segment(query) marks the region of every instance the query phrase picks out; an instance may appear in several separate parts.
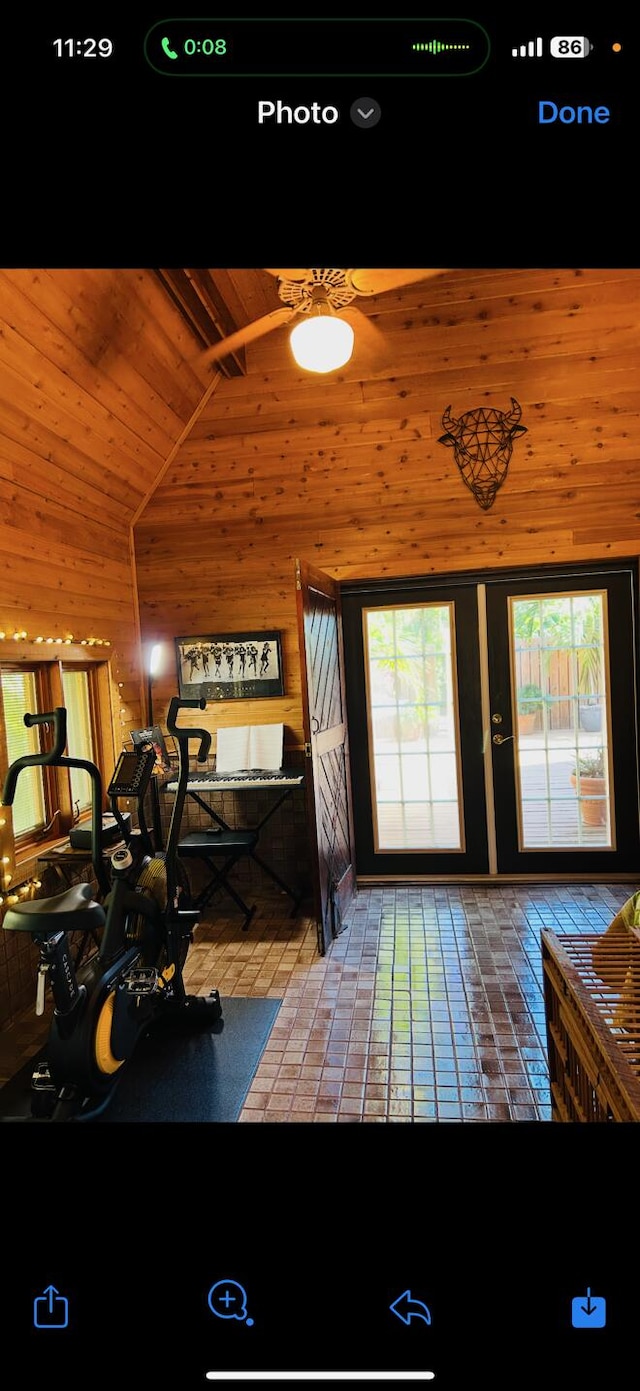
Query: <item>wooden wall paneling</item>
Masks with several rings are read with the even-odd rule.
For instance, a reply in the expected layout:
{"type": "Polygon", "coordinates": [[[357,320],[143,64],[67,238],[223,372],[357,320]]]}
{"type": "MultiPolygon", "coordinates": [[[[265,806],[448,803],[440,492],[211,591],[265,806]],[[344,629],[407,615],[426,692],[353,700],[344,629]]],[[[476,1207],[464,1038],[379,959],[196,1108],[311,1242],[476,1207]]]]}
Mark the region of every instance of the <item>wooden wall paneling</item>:
{"type": "Polygon", "coordinates": [[[11,377],[11,394],[17,405],[37,414],[40,409],[57,422],[59,418],[68,430],[79,439],[86,435],[110,445],[113,441],[131,470],[136,467],[151,478],[166,450],[167,436],[136,403],[134,399],[121,396],[92,368],[81,372],[77,361],[67,354],[60,354],[62,364],[43,358],[42,352],[5,323],[0,343],[0,366],[3,376],[11,377]],[[70,373],[75,372],[81,380],[78,384],[70,373]]]}
{"type": "Polygon", "coordinates": [[[56,339],[50,350],[66,365],[74,381],[103,393],[115,415],[140,411],[141,437],[147,425],[141,413],[149,414],[171,440],[190,413],[202,392],[201,372],[194,372],[191,360],[197,359],[197,346],[167,299],[154,284],[152,272],[131,270],[75,269],[67,271],[6,271],[0,287],[0,304],[8,305],[7,284],[17,287],[16,301],[24,321],[26,303],[33,314],[36,342],[39,316],[46,315],[46,331],[56,339]]]}
{"type": "MultiPolygon", "coordinates": [[[[84,431],[63,412],[51,410],[35,390],[31,390],[20,380],[17,385],[6,368],[0,367],[0,428],[4,441],[5,456],[13,457],[13,443],[19,443],[34,453],[38,467],[44,472],[48,489],[55,491],[58,469],[70,475],[66,485],[75,495],[80,483],[79,498],[83,497],[84,482],[96,489],[98,496],[94,505],[99,507],[101,494],[113,499],[123,515],[133,511],[141,487],[135,471],[131,469],[131,460],[114,447],[112,441],[94,437],[90,431],[84,431]],[[50,474],[47,465],[49,460],[54,465],[50,474]],[[15,409],[20,397],[20,410],[15,409]]],[[[91,515],[92,505],[90,499],[86,509],[91,515]]]]}
{"type": "MultiPolygon", "coordinates": [[[[383,331],[390,361],[363,378],[356,361],[327,378],[308,377],[291,364],[286,331],[268,335],[247,349],[247,376],[227,380],[205,408],[135,529],[142,629],[162,623],[163,633],[208,630],[213,612],[233,630],[257,604],[286,640],[294,625],[292,577],[293,554],[303,555],[338,578],[426,573],[596,558],[637,552],[640,504],[640,387],[640,273],[631,270],[461,270],[359,305],[383,331]],[[516,440],[507,478],[490,512],[483,513],[460,478],[452,452],[439,444],[443,410],[450,404],[455,415],[483,404],[507,410],[512,395],[520,402],[527,434],[516,440]],[[189,546],[177,539],[188,527],[189,546]]],[[[287,692],[299,693],[296,654],[287,692]]],[[[302,730],[294,708],[293,727],[302,730]]]]}
{"type": "Polygon", "coordinates": [[[110,526],[119,531],[122,525],[123,509],[129,501],[133,505],[138,491],[125,485],[115,497],[104,490],[108,471],[98,463],[93,464],[85,452],[68,449],[49,432],[36,432],[24,414],[20,420],[0,401],[0,473],[7,481],[22,485],[39,497],[55,496],[56,500],[81,519],[99,514],[102,526],[110,526]],[[28,445],[24,438],[27,430],[28,445]]]}
{"type": "Polygon", "coordinates": [[[26,424],[31,438],[32,423],[40,422],[44,433],[40,446],[43,457],[69,467],[81,482],[88,478],[96,488],[114,498],[121,509],[141,496],[152,485],[172,445],[202,395],[202,380],[174,345],[174,334],[186,335],[178,316],[156,286],[156,304],[167,320],[160,327],[149,314],[149,302],[135,304],[144,272],[8,272],[0,272],[0,312],[6,326],[0,344],[0,398],[7,412],[20,413],[11,430],[18,442],[25,439],[19,432],[26,424]],[[186,373],[184,384],[178,389],[181,370],[186,373]],[[89,299],[85,283],[87,276],[93,299],[89,299]],[[69,294],[62,283],[67,276],[71,282],[68,286],[69,294]],[[38,297],[44,297],[45,313],[38,297]]]}
{"type": "MultiPolygon", "coordinates": [[[[354,301],[381,332],[379,357],[362,354],[330,377],[309,377],[293,365],[284,328],[247,347],[246,375],[226,379],[200,362],[198,341],[152,271],[141,269],[0,270],[0,627],[51,635],[109,639],[114,749],[146,715],[142,649],[149,640],[163,639],[167,661],[154,689],[158,718],[177,689],[174,634],[243,629],[257,625],[282,631],[286,694],[278,700],[221,702],[209,715],[211,725],[283,719],[290,747],[302,739],[300,670],[296,634],[294,557],[301,555],[336,578],[431,573],[634,554],[640,549],[640,271],[610,268],[465,268],[383,295],[354,301]],[[460,479],[452,452],[439,444],[444,408],[458,414],[481,405],[507,409],[512,395],[520,402],[527,434],[516,440],[507,480],[489,513],[483,513],[460,479]]],[[[278,303],[272,276],[240,268],[205,273],[236,320],[246,322],[278,303]]]]}

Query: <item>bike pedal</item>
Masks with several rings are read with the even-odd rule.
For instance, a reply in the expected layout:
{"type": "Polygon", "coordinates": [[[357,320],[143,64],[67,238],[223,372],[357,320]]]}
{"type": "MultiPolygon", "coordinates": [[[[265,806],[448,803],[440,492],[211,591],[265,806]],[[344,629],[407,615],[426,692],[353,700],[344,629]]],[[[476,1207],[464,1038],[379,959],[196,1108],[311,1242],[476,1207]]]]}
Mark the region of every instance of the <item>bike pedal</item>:
{"type": "Polygon", "coordinates": [[[47,1062],[43,1060],[34,1068],[31,1079],[31,1114],[34,1119],[50,1119],[55,1107],[57,1098],[57,1090],[52,1081],[47,1062]]]}
{"type": "Polygon", "coordinates": [[[154,968],[134,968],[128,972],[123,982],[126,993],[137,996],[159,992],[159,972],[154,968]]]}
{"type": "Polygon", "coordinates": [[[54,1085],[51,1079],[50,1071],[47,1062],[43,1060],[36,1065],[32,1074],[31,1083],[32,1089],[36,1091],[55,1091],[54,1085]]]}

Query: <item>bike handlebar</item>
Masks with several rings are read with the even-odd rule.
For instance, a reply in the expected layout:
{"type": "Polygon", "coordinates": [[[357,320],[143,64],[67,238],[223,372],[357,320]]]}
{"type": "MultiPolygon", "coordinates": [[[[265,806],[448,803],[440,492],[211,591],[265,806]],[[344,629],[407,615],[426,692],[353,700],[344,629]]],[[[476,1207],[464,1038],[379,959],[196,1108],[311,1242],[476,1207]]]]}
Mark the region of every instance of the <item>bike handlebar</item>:
{"type": "Polygon", "coordinates": [[[57,707],[54,711],[41,714],[26,713],[23,718],[25,726],[30,727],[37,725],[54,725],[53,742],[51,748],[37,754],[25,755],[17,759],[9,768],[6,775],[2,795],[2,805],[11,806],[14,801],[18,777],[24,769],[36,766],[44,766],[58,763],[63,754],[67,739],[67,712],[65,707],[57,707]]]}
{"type": "Polygon", "coordinates": [[[194,708],[205,709],[207,703],[205,698],[182,699],[178,697],[173,697],[170,703],[167,718],[167,731],[173,738],[186,742],[186,750],[188,754],[188,740],[198,737],[200,741],[200,746],[196,757],[198,762],[205,762],[209,754],[212,736],[209,731],[196,727],[178,727],[176,721],[179,710],[183,708],[194,708]]]}
{"type": "Polygon", "coordinates": [[[80,769],[88,774],[92,783],[91,853],[97,880],[103,893],[108,893],[110,884],[103,860],[101,844],[102,822],[102,779],[98,767],[91,761],[63,756],[67,738],[67,711],[65,707],[58,707],[53,711],[40,714],[27,712],[23,717],[24,723],[28,728],[37,725],[53,725],[54,732],[52,745],[49,749],[39,753],[20,757],[11,764],[6,775],[2,795],[2,805],[11,806],[14,801],[18,777],[24,769],[36,766],[51,766],[80,769]]]}

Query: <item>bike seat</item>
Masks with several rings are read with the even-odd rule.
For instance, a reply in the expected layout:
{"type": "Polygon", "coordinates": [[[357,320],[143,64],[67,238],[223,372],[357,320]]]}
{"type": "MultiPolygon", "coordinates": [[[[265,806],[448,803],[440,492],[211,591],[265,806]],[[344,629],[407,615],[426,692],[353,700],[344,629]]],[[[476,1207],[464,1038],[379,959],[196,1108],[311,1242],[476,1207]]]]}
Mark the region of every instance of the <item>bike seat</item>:
{"type": "Polygon", "coordinates": [[[31,932],[35,936],[45,936],[62,931],[91,930],[104,925],[106,917],[103,907],[93,900],[93,889],[88,883],[79,883],[59,895],[48,898],[28,900],[9,908],[5,914],[2,926],[7,929],[31,932]]]}

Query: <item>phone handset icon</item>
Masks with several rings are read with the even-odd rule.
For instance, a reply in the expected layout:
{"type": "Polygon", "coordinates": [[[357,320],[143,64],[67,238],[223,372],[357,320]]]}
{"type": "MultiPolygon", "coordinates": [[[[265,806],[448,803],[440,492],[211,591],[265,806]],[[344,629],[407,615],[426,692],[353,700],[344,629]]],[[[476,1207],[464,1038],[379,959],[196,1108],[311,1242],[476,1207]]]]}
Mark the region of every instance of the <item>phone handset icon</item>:
{"type": "Polygon", "coordinates": [[[161,45],[164,53],[167,57],[174,60],[178,58],[178,54],[170,45],[170,41],[168,37],[163,37],[161,41],[161,45]]]}

